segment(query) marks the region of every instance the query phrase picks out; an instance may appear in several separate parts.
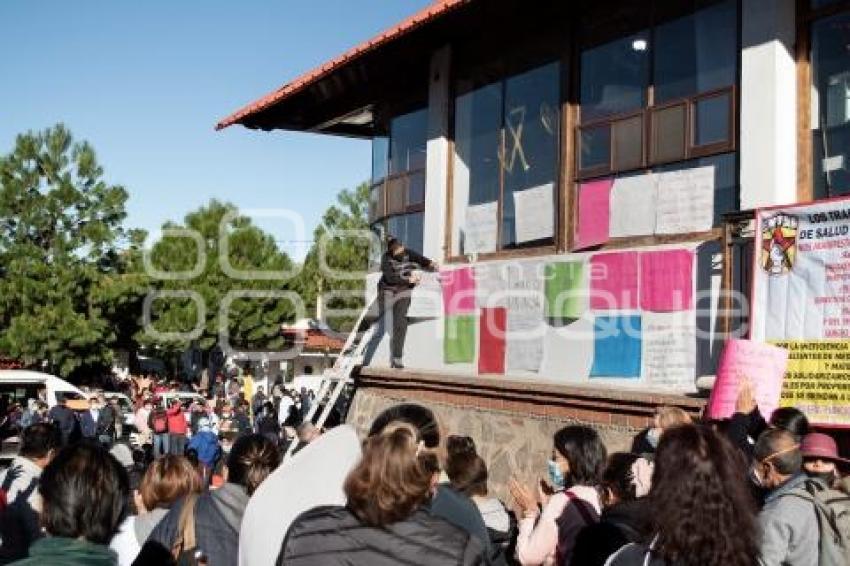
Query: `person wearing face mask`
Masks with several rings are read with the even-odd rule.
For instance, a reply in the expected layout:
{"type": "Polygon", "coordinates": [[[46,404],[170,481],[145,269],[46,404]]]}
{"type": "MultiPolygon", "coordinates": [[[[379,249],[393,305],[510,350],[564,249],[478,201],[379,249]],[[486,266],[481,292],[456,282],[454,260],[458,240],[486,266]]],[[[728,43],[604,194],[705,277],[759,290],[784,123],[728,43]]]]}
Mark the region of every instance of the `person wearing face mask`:
{"type": "Polygon", "coordinates": [[[528,488],[514,479],[509,482],[509,488],[519,515],[519,533],[517,541],[517,558],[523,566],[539,565],[570,564],[572,553],[578,533],[585,527],[598,522],[601,509],[598,488],[607,456],[606,450],[595,430],[586,426],[568,426],[555,432],[552,458],[547,462],[550,482],[555,493],[546,494],[547,489],[539,489],[538,495],[543,506],[542,513],[538,508],[538,500],[528,488]]]}
{"type": "Polygon", "coordinates": [[[805,498],[807,477],[802,471],[802,454],[794,434],[782,429],[771,429],[761,434],[754,448],[754,462],[751,472],[753,480],[767,491],[764,504],[758,518],[762,534],[758,564],[762,566],[817,566],[818,562],[820,536],[817,515],[811,498],[805,498]]]}
{"type": "Polygon", "coordinates": [[[654,465],[636,454],[620,452],[610,455],[600,485],[600,494],[603,510],[599,522],[583,528],[577,536],[572,558],[572,564],[584,566],[603,566],[610,557],[626,544],[641,541],[651,532],[650,514],[646,497],[650,487],[654,465]]]}
{"type": "Polygon", "coordinates": [[[390,349],[391,353],[390,365],[394,368],[403,368],[403,352],[407,329],[407,314],[410,303],[411,291],[420,281],[419,276],[414,271],[418,268],[434,271],[439,268],[438,264],[414,251],[407,249],[401,241],[391,237],[388,242],[386,251],[381,258],[381,266],[382,276],[378,284],[379,320],[385,320],[385,328],[389,328],[391,333],[390,349]],[[391,315],[389,320],[384,318],[387,314],[391,315]]]}
{"type": "Polygon", "coordinates": [[[803,469],[809,478],[820,480],[828,487],[832,487],[839,478],[839,466],[844,467],[850,465],[850,461],[840,457],[834,439],[829,435],[821,433],[810,433],[803,438],[800,449],[803,457],[803,469]]]}

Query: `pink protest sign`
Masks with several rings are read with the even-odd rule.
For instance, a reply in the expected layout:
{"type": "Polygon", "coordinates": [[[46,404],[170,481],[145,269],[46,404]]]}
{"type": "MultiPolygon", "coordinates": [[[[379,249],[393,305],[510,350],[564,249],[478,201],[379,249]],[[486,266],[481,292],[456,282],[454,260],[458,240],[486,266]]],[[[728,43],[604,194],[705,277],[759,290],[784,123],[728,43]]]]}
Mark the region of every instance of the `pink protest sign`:
{"type": "Polygon", "coordinates": [[[716,380],[708,403],[707,417],[714,419],[730,418],[734,413],[742,379],[749,379],[752,385],[754,398],[762,415],[767,419],[778,406],[788,359],[788,351],[783,348],[763,343],[740,339],[730,339],[726,343],[718,365],[716,380]]]}
{"type": "Polygon", "coordinates": [[[591,286],[590,307],[597,310],[624,309],[636,309],[638,302],[638,254],[634,252],[618,252],[594,255],[590,261],[590,280],[591,286]]]}
{"type": "Polygon", "coordinates": [[[610,194],[614,179],[608,178],[580,184],[578,192],[578,221],[576,230],[574,248],[579,249],[603,244],[609,240],[610,194]]]}
{"type": "Polygon", "coordinates": [[[670,312],[692,309],[693,285],[693,261],[694,255],[691,250],[664,250],[641,253],[640,288],[640,307],[644,310],[656,312],[670,312]]]}
{"type": "Polygon", "coordinates": [[[469,314],[475,312],[475,283],[472,267],[462,267],[462,268],[451,270],[441,270],[440,275],[440,279],[443,293],[444,315],[469,314]]]}

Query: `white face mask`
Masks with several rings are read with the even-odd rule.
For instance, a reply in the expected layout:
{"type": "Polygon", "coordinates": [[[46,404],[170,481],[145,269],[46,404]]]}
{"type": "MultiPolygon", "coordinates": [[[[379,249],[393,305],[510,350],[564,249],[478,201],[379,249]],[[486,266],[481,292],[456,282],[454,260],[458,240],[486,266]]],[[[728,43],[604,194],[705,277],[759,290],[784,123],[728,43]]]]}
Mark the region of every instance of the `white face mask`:
{"type": "Polygon", "coordinates": [[[660,437],[662,432],[660,428],[654,427],[648,430],[646,437],[647,441],[653,449],[656,449],[660,440],[660,437]]]}
{"type": "Polygon", "coordinates": [[[764,488],[764,480],[759,474],[756,467],[754,466],[750,468],[749,477],[751,482],[755,485],[760,488],[764,488]]]}

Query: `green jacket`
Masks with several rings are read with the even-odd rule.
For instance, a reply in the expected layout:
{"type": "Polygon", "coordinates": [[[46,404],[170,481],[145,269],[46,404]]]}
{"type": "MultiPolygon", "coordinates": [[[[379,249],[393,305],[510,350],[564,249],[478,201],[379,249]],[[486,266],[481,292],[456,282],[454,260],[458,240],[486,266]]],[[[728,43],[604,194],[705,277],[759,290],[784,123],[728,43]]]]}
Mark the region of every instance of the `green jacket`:
{"type": "Polygon", "coordinates": [[[117,555],[106,546],[80,540],[60,537],[47,537],[40,539],[33,544],[29,550],[29,558],[12,563],[21,566],[115,566],[117,562],[117,555]]]}

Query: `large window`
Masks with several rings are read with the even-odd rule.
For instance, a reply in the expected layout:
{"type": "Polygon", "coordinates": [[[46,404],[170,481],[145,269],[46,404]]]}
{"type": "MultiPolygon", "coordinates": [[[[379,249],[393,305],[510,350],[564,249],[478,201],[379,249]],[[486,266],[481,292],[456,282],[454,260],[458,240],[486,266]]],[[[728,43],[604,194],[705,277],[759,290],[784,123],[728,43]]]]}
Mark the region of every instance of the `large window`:
{"type": "Polygon", "coordinates": [[[580,123],[577,133],[577,166],[580,179],[727,152],[734,148],[734,88],[737,70],[737,1],[725,0],[688,15],[656,24],[653,28],[583,50],[581,56],[580,103],[580,123]]]}
{"type": "Polygon", "coordinates": [[[454,223],[452,255],[490,253],[505,249],[545,245],[553,243],[557,199],[556,186],[558,162],[560,76],[558,63],[550,63],[465,92],[456,98],[454,131],[455,147],[454,176],[454,223]]]}
{"type": "Polygon", "coordinates": [[[400,239],[410,248],[421,252],[423,240],[423,216],[425,196],[425,177],[427,134],[427,108],[394,117],[389,123],[389,136],[374,137],[372,145],[372,184],[370,192],[369,216],[373,229],[382,236],[391,235],[400,239]]]}
{"type": "Polygon", "coordinates": [[[850,194],[850,54],[850,13],[845,13],[813,22],[811,30],[812,97],[813,181],[815,198],[850,194]]]}

